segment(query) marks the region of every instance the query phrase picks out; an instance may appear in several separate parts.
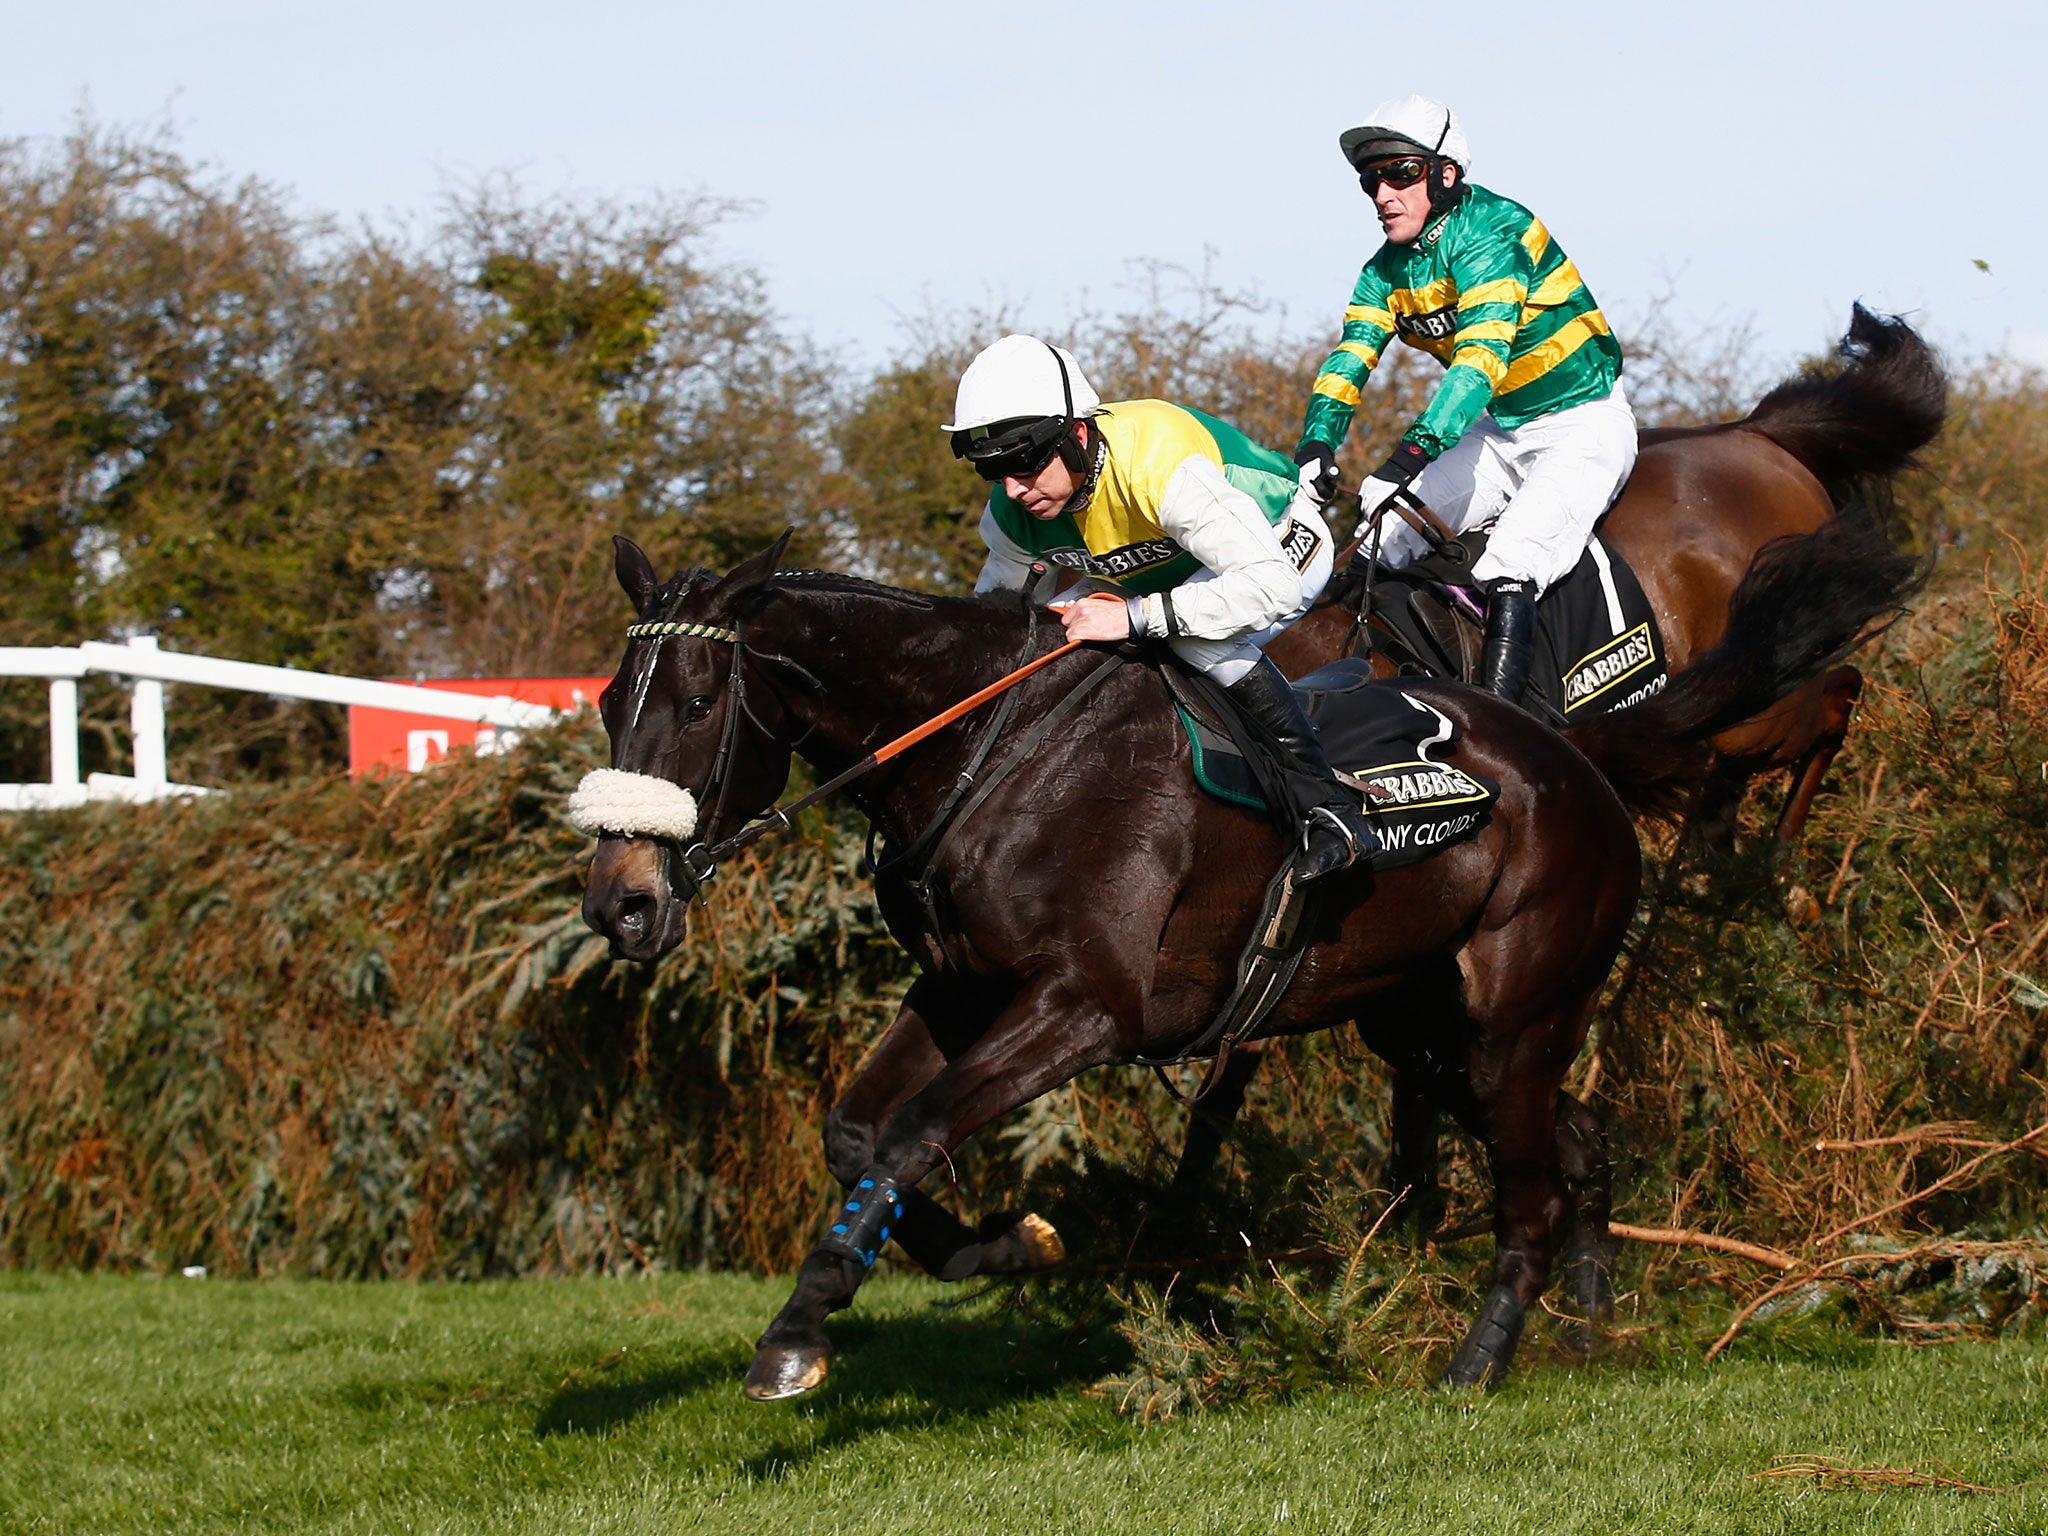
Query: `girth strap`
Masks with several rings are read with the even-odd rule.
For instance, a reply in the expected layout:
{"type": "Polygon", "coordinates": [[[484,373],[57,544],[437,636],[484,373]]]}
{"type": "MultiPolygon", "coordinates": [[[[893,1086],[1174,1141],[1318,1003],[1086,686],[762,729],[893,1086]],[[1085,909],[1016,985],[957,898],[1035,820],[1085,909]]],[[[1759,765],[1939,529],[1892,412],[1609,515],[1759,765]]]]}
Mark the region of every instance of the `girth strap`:
{"type": "Polygon", "coordinates": [[[1171,1096],[1184,1103],[1197,1103],[1210,1092],[1235,1046],[1254,1034],[1288,990],[1308,947],[1301,923],[1313,895],[1313,888],[1295,884],[1291,856],[1267,885],[1258,921],[1239,961],[1235,987],[1204,1029],[1180,1050],[1170,1055],[1133,1057],[1134,1063],[1152,1067],[1171,1096]],[[1163,1069],[1213,1052],[1213,1061],[1193,1094],[1183,1094],[1163,1069]]]}

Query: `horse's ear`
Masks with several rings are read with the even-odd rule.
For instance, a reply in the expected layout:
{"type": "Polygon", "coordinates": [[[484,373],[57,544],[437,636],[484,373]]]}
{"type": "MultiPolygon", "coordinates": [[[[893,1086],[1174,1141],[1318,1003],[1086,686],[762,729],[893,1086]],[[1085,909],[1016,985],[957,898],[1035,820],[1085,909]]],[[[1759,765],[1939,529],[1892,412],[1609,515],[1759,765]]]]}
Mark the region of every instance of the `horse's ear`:
{"type": "Polygon", "coordinates": [[[784,532],[772,545],[744,561],[729,572],[720,584],[721,595],[742,594],[764,583],[776,573],[793,534],[793,528],[786,528],[784,532]]]}
{"type": "Polygon", "coordinates": [[[615,535],[615,570],[621,586],[633,603],[636,613],[645,613],[659,584],[655,571],[648,557],[634,541],[622,535],[615,535]]]}

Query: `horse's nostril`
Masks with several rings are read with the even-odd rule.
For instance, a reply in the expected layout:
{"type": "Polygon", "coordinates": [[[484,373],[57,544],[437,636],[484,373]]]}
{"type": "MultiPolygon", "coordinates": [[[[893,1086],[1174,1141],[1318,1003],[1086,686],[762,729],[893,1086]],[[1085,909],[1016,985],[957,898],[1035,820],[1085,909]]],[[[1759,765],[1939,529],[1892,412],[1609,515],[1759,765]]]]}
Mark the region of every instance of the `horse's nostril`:
{"type": "Polygon", "coordinates": [[[652,897],[642,892],[622,898],[615,908],[613,923],[614,929],[620,936],[637,938],[645,933],[652,919],[655,903],[652,897]]]}

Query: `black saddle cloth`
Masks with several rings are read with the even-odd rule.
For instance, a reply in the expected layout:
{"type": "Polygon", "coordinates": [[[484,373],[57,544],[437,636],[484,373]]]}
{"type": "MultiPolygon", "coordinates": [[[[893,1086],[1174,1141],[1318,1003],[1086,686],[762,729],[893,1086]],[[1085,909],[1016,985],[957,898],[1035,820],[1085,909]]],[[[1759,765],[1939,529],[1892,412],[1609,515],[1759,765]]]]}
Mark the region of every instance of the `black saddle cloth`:
{"type": "MultiPolygon", "coordinates": [[[[1646,595],[1626,562],[1597,536],[1572,572],[1546,592],[1538,605],[1526,704],[1553,721],[1572,722],[1626,707],[1661,691],[1669,679],[1663,643],[1646,595]]],[[[1469,568],[1486,546],[1484,532],[1463,534],[1453,545],[1454,558],[1433,555],[1400,570],[1377,572],[1372,593],[1372,612],[1395,632],[1392,642],[1379,645],[1404,671],[1469,682],[1469,663],[1477,659],[1480,621],[1473,611],[1479,599],[1469,568]]],[[[1344,598],[1354,606],[1363,596],[1362,571],[1344,598]]]]}
{"type": "MultiPolygon", "coordinates": [[[[1363,660],[1340,660],[1293,684],[1333,766],[1353,779],[1383,846],[1370,862],[1375,870],[1409,866],[1476,834],[1488,820],[1500,786],[1447,762],[1460,734],[1454,722],[1419,697],[1401,680],[1376,680],[1363,660]]],[[[1197,781],[1206,791],[1233,803],[1266,810],[1270,800],[1235,739],[1177,697],[1176,706],[1194,752],[1197,781]]]]}

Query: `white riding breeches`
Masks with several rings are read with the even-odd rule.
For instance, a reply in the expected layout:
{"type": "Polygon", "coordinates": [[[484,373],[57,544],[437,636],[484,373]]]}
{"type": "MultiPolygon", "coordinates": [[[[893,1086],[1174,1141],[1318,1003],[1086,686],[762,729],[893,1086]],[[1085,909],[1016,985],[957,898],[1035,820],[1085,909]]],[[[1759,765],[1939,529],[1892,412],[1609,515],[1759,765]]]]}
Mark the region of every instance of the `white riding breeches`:
{"type": "MultiPolygon", "coordinates": [[[[1298,494],[1288,512],[1297,525],[1306,525],[1317,537],[1301,568],[1302,598],[1296,607],[1266,627],[1241,636],[1217,640],[1181,638],[1168,641],[1170,647],[1182,660],[1213,678],[1220,686],[1228,687],[1243,679],[1259,662],[1263,648],[1306,612],[1319,596],[1332,574],[1334,549],[1329,529],[1312,499],[1298,494]]],[[[1213,579],[1213,573],[1204,568],[1182,585],[1191,586],[1213,579]]]]}
{"type": "MultiPolygon", "coordinates": [[[[1487,547],[1472,571],[1482,583],[1505,577],[1535,582],[1539,594],[1569,573],[1583,556],[1600,518],[1617,498],[1635,462],[1638,427],[1619,379],[1608,396],[1533,420],[1509,432],[1484,416],[1418,476],[1412,488],[1455,533],[1491,525],[1487,547]]],[[[1428,545],[1391,510],[1382,521],[1381,563],[1397,569],[1428,553],[1428,545]]]]}
{"type": "MultiPolygon", "coordinates": [[[[1226,688],[1241,680],[1259,662],[1263,647],[1301,617],[1320,595],[1333,573],[1334,543],[1314,498],[1299,493],[1289,507],[1289,516],[1297,527],[1305,528],[1313,534],[1313,544],[1300,559],[1301,596],[1294,608],[1261,629],[1222,639],[1173,638],[1166,643],[1179,657],[1226,688]]],[[[1119,592],[1112,583],[1085,578],[1064,592],[1052,606],[1059,607],[1091,591],[1119,592]]],[[[1216,573],[1202,567],[1181,586],[1196,586],[1215,579],[1216,573]]]]}

